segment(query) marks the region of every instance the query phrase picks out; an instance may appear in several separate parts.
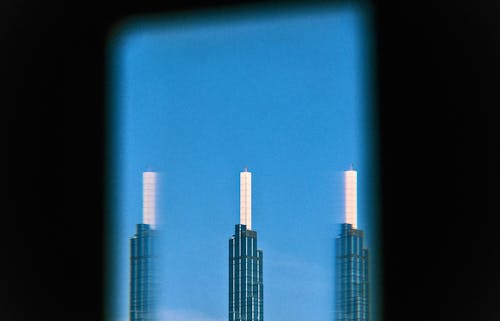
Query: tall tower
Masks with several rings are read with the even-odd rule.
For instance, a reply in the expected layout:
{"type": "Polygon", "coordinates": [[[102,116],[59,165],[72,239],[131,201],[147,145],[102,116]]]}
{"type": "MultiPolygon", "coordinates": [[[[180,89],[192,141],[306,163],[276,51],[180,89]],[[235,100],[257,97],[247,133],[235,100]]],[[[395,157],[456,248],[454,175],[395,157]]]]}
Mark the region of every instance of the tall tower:
{"type": "Polygon", "coordinates": [[[340,227],[340,232],[336,239],[336,281],[335,285],[336,297],[336,321],[368,321],[369,306],[368,287],[369,283],[368,274],[368,250],[364,245],[364,235],[363,231],[357,228],[357,172],[353,169],[352,164],[350,169],[344,172],[344,220],[340,227]]]}
{"type": "Polygon", "coordinates": [[[130,284],[129,321],[156,321],[155,309],[156,301],[155,293],[156,289],[156,267],[157,261],[155,253],[155,234],[157,191],[157,172],[148,171],[143,173],[143,214],[142,223],[136,225],[136,233],[130,240],[130,284]]]}
{"type": "Polygon", "coordinates": [[[263,283],[262,272],[263,252],[257,248],[257,232],[251,229],[251,173],[246,169],[240,173],[240,224],[235,225],[235,230],[234,234],[229,241],[229,321],[263,321],[263,283]]]}

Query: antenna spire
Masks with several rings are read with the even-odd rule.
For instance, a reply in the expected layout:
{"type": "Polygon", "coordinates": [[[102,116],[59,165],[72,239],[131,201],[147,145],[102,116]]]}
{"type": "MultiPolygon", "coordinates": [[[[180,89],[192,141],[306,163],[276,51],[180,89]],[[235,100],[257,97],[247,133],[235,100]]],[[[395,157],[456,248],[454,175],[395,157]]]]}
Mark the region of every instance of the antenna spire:
{"type": "Polygon", "coordinates": [[[344,171],[344,223],[351,224],[353,228],[357,228],[357,171],[354,170],[352,164],[350,170],[344,171]]]}
{"type": "Polygon", "coordinates": [[[251,225],[252,212],[251,199],[251,178],[252,180],[251,172],[249,172],[246,166],[244,171],[240,173],[240,224],[246,225],[247,229],[251,230],[252,226],[251,225]]]}
{"type": "Polygon", "coordinates": [[[157,191],[157,173],[147,170],[149,171],[143,172],[143,224],[147,224],[151,225],[151,228],[155,228],[156,223],[157,191]]]}

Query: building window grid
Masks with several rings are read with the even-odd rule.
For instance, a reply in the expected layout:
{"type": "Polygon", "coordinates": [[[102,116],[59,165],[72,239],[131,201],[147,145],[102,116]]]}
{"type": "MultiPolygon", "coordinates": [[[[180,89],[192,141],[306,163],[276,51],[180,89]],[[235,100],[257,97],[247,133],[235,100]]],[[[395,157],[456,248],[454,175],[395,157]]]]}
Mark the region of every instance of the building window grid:
{"type": "Polygon", "coordinates": [[[362,231],[354,230],[344,229],[337,240],[337,261],[336,265],[337,271],[337,304],[337,320],[356,320],[367,320],[368,301],[367,296],[367,250],[362,248],[362,231]]]}
{"type": "MultiPolygon", "coordinates": [[[[254,275],[259,273],[261,264],[259,254],[256,250],[256,233],[253,231],[246,231],[244,225],[237,225],[234,238],[241,239],[237,241],[245,242],[244,250],[239,253],[235,253],[238,258],[235,278],[240,280],[240,286],[244,282],[245,286],[244,291],[240,291],[238,299],[230,301],[230,311],[229,315],[230,321],[235,321],[240,320],[247,321],[256,320],[256,318],[261,319],[256,313],[257,310],[262,312],[261,304],[259,304],[262,300],[258,297],[259,293],[258,286],[256,291],[256,283],[259,284],[260,279],[258,275],[254,275]],[[239,313],[231,313],[231,311],[236,311],[239,313]],[[238,310],[237,306],[241,307],[238,310]]],[[[230,286],[233,284],[230,279],[230,286]]],[[[230,288],[230,293],[233,292],[230,288]]]]}

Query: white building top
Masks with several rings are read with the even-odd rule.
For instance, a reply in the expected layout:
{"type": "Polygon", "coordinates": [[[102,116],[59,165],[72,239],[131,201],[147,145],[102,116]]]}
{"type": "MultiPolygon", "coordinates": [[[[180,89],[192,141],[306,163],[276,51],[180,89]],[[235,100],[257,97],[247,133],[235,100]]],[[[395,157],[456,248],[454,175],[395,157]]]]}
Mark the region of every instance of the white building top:
{"type": "Polygon", "coordinates": [[[355,171],[351,165],[350,169],[344,172],[344,202],[345,208],[344,215],[344,222],[352,225],[353,228],[357,228],[357,171],[355,171]]]}
{"type": "Polygon", "coordinates": [[[155,228],[156,224],[157,198],[157,172],[148,171],[143,173],[143,224],[150,224],[151,228],[155,228]]]}
{"type": "Polygon", "coordinates": [[[248,168],[247,170],[246,166],[244,171],[240,173],[240,224],[246,225],[247,229],[251,230],[252,209],[251,198],[251,172],[248,172],[248,168]]]}

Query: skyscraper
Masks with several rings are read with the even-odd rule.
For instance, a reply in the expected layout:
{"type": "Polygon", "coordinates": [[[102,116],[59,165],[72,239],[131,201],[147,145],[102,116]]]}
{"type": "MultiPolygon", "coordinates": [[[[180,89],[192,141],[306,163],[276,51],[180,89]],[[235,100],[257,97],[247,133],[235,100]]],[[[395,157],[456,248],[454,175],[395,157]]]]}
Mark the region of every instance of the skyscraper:
{"type": "Polygon", "coordinates": [[[262,270],[263,252],[257,248],[257,232],[251,229],[251,173],[246,169],[240,173],[240,224],[235,225],[235,230],[234,234],[229,241],[229,321],[263,321],[263,285],[262,270]]]}
{"type": "Polygon", "coordinates": [[[336,282],[335,286],[336,296],[336,321],[368,321],[369,306],[368,287],[369,283],[368,274],[368,251],[364,245],[364,235],[363,231],[357,228],[357,173],[351,166],[350,170],[344,172],[344,220],[340,227],[340,232],[336,239],[336,282]]]}
{"type": "Polygon", "coordinates": [[[129,321],[156,321],[155,308],[156,271],[155,236],[157,189],[157,173],[149,171],[143,173],[143,218],[142,223],[136,225],[136,232],[130,241],[130,286],[129,321]]]}

